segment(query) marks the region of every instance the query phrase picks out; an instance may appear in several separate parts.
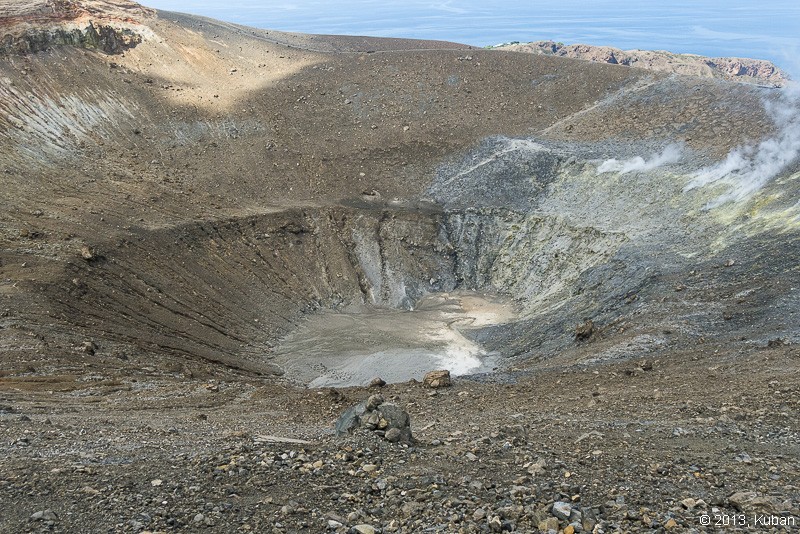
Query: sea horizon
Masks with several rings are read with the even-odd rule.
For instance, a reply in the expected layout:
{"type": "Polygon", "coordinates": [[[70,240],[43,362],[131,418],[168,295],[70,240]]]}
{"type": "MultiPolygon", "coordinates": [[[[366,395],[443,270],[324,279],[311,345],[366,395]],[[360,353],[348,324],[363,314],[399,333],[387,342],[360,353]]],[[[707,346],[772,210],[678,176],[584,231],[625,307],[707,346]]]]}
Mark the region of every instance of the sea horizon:
{"type": "Polygon", "coordinates": [[[789,1],[768,1],[757,4],[744,0],[681,2],[655,6],[608,0],[602,0],[590,3],[566,0],[557,5],[537,3],[522,5],[504,0],[489,6],[475,0],[449,1],[409,1],[401,4],[363,0],[352,2],[231,0],[227,2],[174,0],[145,0],[145,5],[162,10],[194,14],[258,28],[314,34],[333,34],[396,37],[450,41],[481,47],[491,46],[503,43],[551,40],[568,44],[584,44],[629,49],[657,50],[714,57],[736,57],[768,60],[798,78],[800,70],[800,4],[789,1]]]}

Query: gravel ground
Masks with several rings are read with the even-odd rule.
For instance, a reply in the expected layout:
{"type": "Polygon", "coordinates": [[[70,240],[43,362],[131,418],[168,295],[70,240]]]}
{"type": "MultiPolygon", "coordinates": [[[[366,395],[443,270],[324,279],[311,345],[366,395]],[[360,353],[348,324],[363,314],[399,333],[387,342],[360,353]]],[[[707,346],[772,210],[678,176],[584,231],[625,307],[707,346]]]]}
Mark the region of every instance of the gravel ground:
{"type": "MultiPolygon", "coordinates": [[[[28,379],[25,393],[3,378],[0,477],[3,532],[491,532],[508,531],[619,532],[642,531],[711,532],[722,531],[783,532],[792,529],[760,525],[759,520],[797,522],[800,475],[797,424],[800,352],[794,347],[781,345],[730,355],[711,343],[701,350],[674,351],[670,359],[518,370],[507,383],[455,379],[453,387],[433,390],[415,382],[385,386],[380,394],[409,411],[415,444],[393,444],[364,429],[338,438],[331,427],[340,413],[377,389],[308,390],[233,374],[202,380],[151,373],[132,380],[118,377],[119,388],[102,388],[85,379],[81,384],[28,379]],[[701,524],[707,517],[715,522],[747,520],[741,527],[725,529],[701,524]]],[[[590,346],[575,346],[576,356],[590,346]]]]}

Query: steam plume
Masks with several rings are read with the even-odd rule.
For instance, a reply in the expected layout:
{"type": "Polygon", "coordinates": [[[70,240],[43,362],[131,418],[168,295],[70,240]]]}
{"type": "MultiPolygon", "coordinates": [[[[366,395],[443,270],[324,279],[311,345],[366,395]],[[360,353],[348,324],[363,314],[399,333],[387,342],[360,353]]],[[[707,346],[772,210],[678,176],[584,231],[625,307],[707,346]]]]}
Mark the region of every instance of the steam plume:
{"type": "Polygon", "coordinates": [[[671,144],[664,149],[661,153],[652,154],[647,160],[640,156],[620,161],[616,159],[610,159],[603,162],[597,169],[598,174],[610,172],[616,172],[620,174],[624,174],[636,171],[647,171],[652,170],[666,164],[675,163],[681,159],[683,149],[681,145],[675,144],[671,144]]]}
{"type": "Polygon", "coordinates": [[[688,191],[711,184],[723,184],[728,186],[728,191],[705,205],[705,209],[712,209],[730,202],[737,202],[748,198],[795,163],[800,155],[800,87],[794,85],[783,89],[779,98],[774,102],[766,102],[765,107],[778,128],[778,133],[773,137],[763,140],[756,146],[746,146],[735,149],[722,161],[717,164],[700,170],[693,175],[693,179],[683,190],[688,191]]]}

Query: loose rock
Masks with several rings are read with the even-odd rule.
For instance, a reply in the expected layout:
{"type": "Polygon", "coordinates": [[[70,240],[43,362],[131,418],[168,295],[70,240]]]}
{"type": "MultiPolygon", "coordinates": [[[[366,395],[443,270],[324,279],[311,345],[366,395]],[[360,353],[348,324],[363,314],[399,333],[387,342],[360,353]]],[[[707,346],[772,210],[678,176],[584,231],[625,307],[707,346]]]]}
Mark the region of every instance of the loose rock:
{"type": "Polygon", "coordinates": [[[381,395],[372,395],[365,401],[346,410],[336,422],[335,428],[338,435],[344,435],[352,432],[360,428],[380,433],[387,441],[394,443],[400,442],[409,443],[413,441],[408,413],[400,407],[391,403],[386,403],[381,395]]]}
{"type": "Polygon", "coordinates": [[[427,373],[423,379],[423,385],[427,387],[435,389],[447,387],[450,387],[452,384],[449,370],[436,370],[427,373]]]}
{"type": "Polygon", "coordinates": [[[555,502],[552,508],[552,514],[556,517],[563,520],[569,520],[572,510],[572,506],[570,503],[562,502],[555,502]]]}
{"type": "Polygon", "coordinates": [[[575,341],[582,341],[589,340],[595,333],[595,326],[592,320],[588,320],[576,326],[575,331],[575,341]]]}
{"type": "Polygon", "coordinates": [[[369,385],[370,388],[381,388],[385,386],[386,385],[386,381],[379,377],[374,377],[371,381],[369,385]]]}
{"type": "Polygon", "coordinates": [[[96,259],[96,255],[94,251],[91,247],[87,245],[83,245],[80,252],[82,257],[85,261],[90,262],[96,259]]]}
{"type": "Polygon", "coordinates": [[[45,509],[47,510],[38,511],[32,514],[30,518],[35,521],[55,521],[59,518],[56,513],[49,509],[45,509]]]}

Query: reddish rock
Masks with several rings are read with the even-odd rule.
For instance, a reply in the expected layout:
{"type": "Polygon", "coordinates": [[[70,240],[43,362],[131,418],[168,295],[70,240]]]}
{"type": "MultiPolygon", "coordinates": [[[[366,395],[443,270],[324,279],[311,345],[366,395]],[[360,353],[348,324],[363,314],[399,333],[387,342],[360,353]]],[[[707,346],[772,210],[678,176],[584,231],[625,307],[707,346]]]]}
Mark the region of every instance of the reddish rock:
{"type": "Polygon", "coordinates": [[[423,383],[426,387],[434,388],[434,389],[447,387],[451,386],[450,372],[447,370],[436,370],[428,373],[424,376],[423,383]]]}

